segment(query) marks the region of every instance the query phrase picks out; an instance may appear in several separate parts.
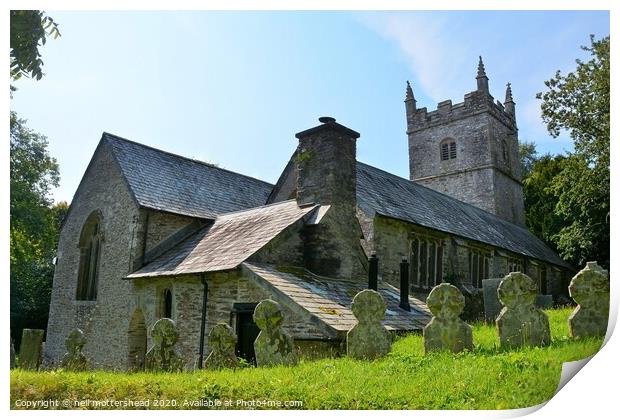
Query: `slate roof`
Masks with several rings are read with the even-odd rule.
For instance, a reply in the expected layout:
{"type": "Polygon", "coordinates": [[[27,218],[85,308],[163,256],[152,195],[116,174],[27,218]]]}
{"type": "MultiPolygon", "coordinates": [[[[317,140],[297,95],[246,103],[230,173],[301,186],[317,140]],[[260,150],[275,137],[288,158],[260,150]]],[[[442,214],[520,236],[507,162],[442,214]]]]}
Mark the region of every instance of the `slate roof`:
{"type": "MultiPolygon", "coordinates": [[[[320,277],[313,274],[306,270],[294,268],[294,273],[265,264],[245,262],[241,265],[252,272],[261,283],[272,288],[306,310],[314,317],[338,333],[345,333],[358,322],[351,310],[351,304],[354,296],[360,291],[366,288],[365,284],[349,280],[320,277]]],[[[400,295],[398,289],[381,281],[378,286],[378,290],[386,301],[387,307],[386,314],[383,324],[388,330],[403,331],[421,330],[430,320],[432,315],[424,302],[410,296],[411,313],[399,308],[400,295]]]]}
{"type": "Polygon", "coordinates": [[[524,228],[504,220],[472,205],[460,201],[418,184],[358,161],[357,168],[357,202],[362,211],[372,217],[376,214],[409,222],[429,228],[474,240],[568,268],[573,268],[561,259],[541,240],[524,228]]]}
{"type": "Polygon", "coordinates": [[[210,165],[206,163],[172,154],[107,133],[103,133],[102,140],[109,144],[132,193],[138,204],[143,207],[195,217],[210,219],[214,219],[216,215],[264,205],[273,186],[266,182],[210,165]]]}
{"type": "Polygon", "coordinates": [[[172,248],[142,268],[127,276],[127,278],[134,278],[164,276],[172,276],[232,269],[236,267],[265,245],[284,229],[310,213],[319,206],[312,206],[299,207],[294,199],[248,210],[221,215],[217,217],[213,223],[172,248]]]}

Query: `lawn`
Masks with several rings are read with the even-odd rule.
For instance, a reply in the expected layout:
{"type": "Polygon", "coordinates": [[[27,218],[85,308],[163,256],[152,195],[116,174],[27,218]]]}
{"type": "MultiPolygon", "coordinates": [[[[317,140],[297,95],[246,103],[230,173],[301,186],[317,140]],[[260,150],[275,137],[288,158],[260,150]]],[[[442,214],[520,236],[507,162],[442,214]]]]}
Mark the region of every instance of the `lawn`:
{"type": "Polygon", "coordinates": [[[573,308],[547,310],[551,321],[552,345],[545,348],[530,348],[518,351],[503,351],[498,348],[498,339],[494,327],[480,324],[474,326],[475,351],[459,354],[440,353],[424,356],[422,335],[411,335],[395,340],[391,353],[382,359],[366,362],[344,358],[303,361],[296,367],[261,368],[170,374],[95,372],[74,373],[59,371],[43,372],[11,371],[11,408],[24,408],[25,401],[58,401],[59,408],[87,400],[106,401],[107,408],[114,408],[109,401],[116,401],[116,408],[133,408],[131,404],[148,402],[150,408],[222,408],[283,408],[290,401],[301,401],[303,409],[501,409],[520,408],[539,404],[551,398],[559,382],[562,362],[583,359],[599,350],[603,337],[575,341],[568,337],[567,318],[573,308]]]}

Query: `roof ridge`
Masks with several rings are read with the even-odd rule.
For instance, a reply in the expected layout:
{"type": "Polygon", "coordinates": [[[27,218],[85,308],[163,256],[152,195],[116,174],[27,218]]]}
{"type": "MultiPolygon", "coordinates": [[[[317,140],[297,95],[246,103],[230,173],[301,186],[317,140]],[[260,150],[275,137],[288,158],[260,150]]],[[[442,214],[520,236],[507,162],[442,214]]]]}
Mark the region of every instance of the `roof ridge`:
{"type": "Polygon", "coordinates": [[[104,131],[102,137],[105,137],[107,139],[111,137],[114,139],[127,142],[148,149],[171,156],[177,158],[206,166],[210,168],[228,172],[232,174],[255,180],[256,181],[260,182],[273,187],[274,184],[268,182],[251,176],[235,172],[229,169],[223,168],[207,162],[196,159],[191,158],[154,147],[104,131]]]}

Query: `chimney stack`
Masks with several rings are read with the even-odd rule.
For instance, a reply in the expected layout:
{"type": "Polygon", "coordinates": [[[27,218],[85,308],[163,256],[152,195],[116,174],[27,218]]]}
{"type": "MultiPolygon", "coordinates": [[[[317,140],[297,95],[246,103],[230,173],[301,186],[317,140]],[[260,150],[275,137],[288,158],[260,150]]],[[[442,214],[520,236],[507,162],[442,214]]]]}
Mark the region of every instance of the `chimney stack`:
{"type": "Polygon", "coordinates": [[[356,142],[360,134],[338,123],[331,117],[320,117],[320,125],[295,134],[299,142],[296,154],[297,178],[297,201],[299,205],[315,204],[331,206],[319,225],[306,227],[304,242],[304,261],[307,268],[320,275],[344,278],[351,278],[363,273],[359,253],[361,231],[356,216],[357,201],[356,190],[356,142]]]}

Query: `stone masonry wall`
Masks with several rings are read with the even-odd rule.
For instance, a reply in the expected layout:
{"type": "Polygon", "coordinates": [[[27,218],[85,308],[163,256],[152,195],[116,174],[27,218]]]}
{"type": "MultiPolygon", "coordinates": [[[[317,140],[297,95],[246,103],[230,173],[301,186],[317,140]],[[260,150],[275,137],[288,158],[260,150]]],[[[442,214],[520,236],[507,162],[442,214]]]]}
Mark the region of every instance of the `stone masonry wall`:
{"type": "Polygon", "coordinates": [[[471,250],[474,249],[490,255],[489,272],[489,278],[496,278],[505,276],[508,272],[508,259],[518,259],[525,262],[522,270],[540,284],[543,266],[546,270],[547,292],[554,295],[562,294],[566,295],[565,286],[562,282],[562,274],[565,270],[545,262],[532,260],[505,250],[500,250],[484,244],[428,229],[406,222],[380,216],[376,216],[372,224],[373,240],[369,246],[376,251],[379,259],[379,278],[397,287],[400,285],[399,264],[403,255],[411,261],[411,241],[414,236],[421,238],[426,237],[432,237],[440,240],[443,247],[443,278],[453,276],[465,285],[472,285],[469,263],[471,250]]]}
{"type": "MultiPolygon", "coordinates": [[[[319,352],[329,352],[332,346],[318,342],[313,345],[304,339],[329,336],[329,332],[323,329],[310,319],[309,314],[290,304],[278,294],[260,284],[252,273],[242,273],[240,269],[231,271],[206,274],[208,286],[207,313],[205,333],[205,358],[210,351],[208,336],[209,331],[219,322],[224,322],[236,329],[236,319],[233,310],[233,303],[257,303],[264,299],[274,299],[282,304],[285,319],[284,328],[296,339],[300,339],[300,346],[311,356],[319,352]]],[[[146,319],[147,332],[161,316],[160,309],[162,305],[163,290],[168,289],[172,292],[172,318],[176,323],[179,333],[179,340],[177,344],[177,350],[185,362],[185,368],[191,370],[195,368],[199,352],[200,330],[202,310],[203,288],[199,275],[170,278],[137,279],[133,281],[134,298],[131,311],[142,311],[146,319]]],[[[147,348],[152,345],[151,338],[148,337],[147,348]]]]}
{"type": "Polygon", "coordinates": [[[74,197],[71,207],[60,234],[56,266],[52,291],[45,354],[46,363],[57,363],[65,352],[64,340],[71,329],[78,327],[84,331],[87,341],[84,352],[95,368],[120,368],[125,366],[126,334],[131,298],[131,290],[129,282],[120,279],[128,273],[135,254],[135,233],[137,229],[138,211],[115,162],[105,143],[101,144],[95,154],[74,197]],[[80,253],[78,243],[83,225],[90,214],[98,210],[102,215],[101,230],[103,234],[98,271],[97,301],[75,301],[80,253]]]}
{"type": "Polygon", "coordinates": [[[415,180],[416,183],[432,189],[459,200],[473,205],[490,213],[496,213],[497,209],[495,200],[494,179],[494,172],[492,168],[488,167],[472,171],[453,172],[444,176],[415,180]]]}
{"type": "MultiPolygon", "coordinates": [[[[126,369],[128,360],[128,335],[129,323],[137,305],[136,299],[146,299],[141,295],[133,295],[133,286],[131,282],[122,278],[136,269],[144,251],[148,251],[193,221],[195,219],[163,212],[137,208],[115,162],[106,145],[102,144],[85,174],[71,205],[71,210],[63,226],[59,240],[58,257],[53,286],[45,356],[49,363],[57,362],[65,352],[64,340],[71,328],[78,327],[84,331],[87,341],[84,351],[96,368],[126,369]],[[84,221],[94,211],[99,211],[103,214],[102,229],[104,239],[102,243],[98,273],[98,292],[96,301],[75,301],[80,252],[77,246],[84,221]],[[144,246],[144,233],[148,221],[146,250],[144,246]]],[[[161,314],[151,311],[146,325],[151,325],[161,314]]],[[[157,293],[148,299],[154,300],[169,281],[157,284],[157,293]]]]}
{"type": "Polygon", "coordinates": [[[523,199],[518,151],[517,129],[513,119],[505,111],[502,105],[493,103],[493,98],[484,92],[476,91],[466,95],[463,103],[453,105],[449,100],[440,103],[437,110],[428,113],[425,107],[407,114],[409,145],[410,169],[410,179],[428,187],[488,211],[519,225],[524,225],[523,199]],[[446,139],[455,139],[457,148],[457,158],[442,161],[440,157],[440,143],[446,139]]]}
{"type": "Polygon", "coordinates": [[[148,223],[146,249],[148,251],[169,237],[194,221],[194,218],[186,216],[177,215],[169,213],[151,210],[144,210],[149,212],[148,219],[148,223]]]}
{"type": "Polygon", "coordinates": [[[304,266],[314,273],[330,277],[353,278],[363,271],[359,259],[359,252],[361,231],[355,215],[357,206],[356,187],[356,140],[360,135],[333,120],[295,135],[300,140],[295,157],[297,170],[297,201],[300,205],[310,203],[325,205],[330,205],[330,209],[318,225],[305,227],[303,240],[305,245],[304,266]]]}
{"type": "Polygon", "coordinates": [[[491,164],[491,158],[488,125],[488,118],[484,113],[473,115],[468,118],[450,121],[444,124],[418,130],[412,130],[409,134],[410,179],[414,181],[423,178],[470,169],[491,164]],[[457,152],[457,158],[444,161],[440,160],[440,142],[448,137],[456,140],[457,152]]]}

